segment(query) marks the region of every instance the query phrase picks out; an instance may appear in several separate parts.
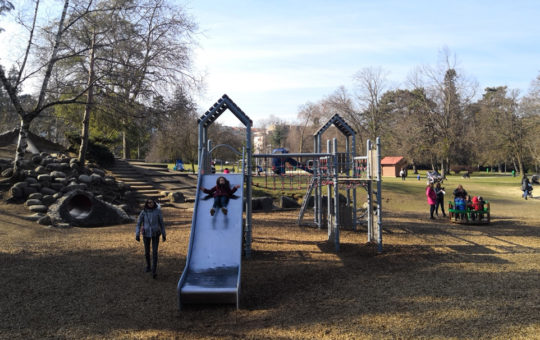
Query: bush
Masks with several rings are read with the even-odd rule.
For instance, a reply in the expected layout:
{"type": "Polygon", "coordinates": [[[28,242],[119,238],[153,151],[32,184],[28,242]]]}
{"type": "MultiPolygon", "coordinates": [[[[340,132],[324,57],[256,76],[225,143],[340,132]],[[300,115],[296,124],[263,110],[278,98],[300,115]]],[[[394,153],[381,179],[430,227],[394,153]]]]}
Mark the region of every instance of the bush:
{"type": "Polygon", "coordinates": [[[473,168],[469,166],[465,165],[456,165],[454,166],[453,166],[449,169],[456,175],[463,171],[467,171],[469,173],[473,173],[473,168]]]}
{"type": "MultiPolygon", "coordinates": [[[[97,164],[102,167],[109,167],[113,165],[115,161],[114,154],[110,151],[108,147],[91,139],[88,141],[88,145],[86,155],[86,159],[97,164]]],[[[67,139],[70,143],[68,150],[74,153],[78,153],[80,146],[80,135],[74,134],[66,134],[67,139]]]]}

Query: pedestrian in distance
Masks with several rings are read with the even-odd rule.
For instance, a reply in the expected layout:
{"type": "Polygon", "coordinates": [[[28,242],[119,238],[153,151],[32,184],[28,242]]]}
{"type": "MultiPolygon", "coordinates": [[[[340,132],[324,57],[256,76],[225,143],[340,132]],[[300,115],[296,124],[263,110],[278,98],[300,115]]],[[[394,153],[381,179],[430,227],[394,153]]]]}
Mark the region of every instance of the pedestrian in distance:
{"type": "Polygon", "coordinates": [[[143,209],[139,215],[136,226],[135,237],[136,241],[140,242],[140,236],[142,233],[145,252],[146,267],[145,272],[151,272],[154,279],[157,277],[157,268],[158,256],[159,238],[162,237],[164,243],[166,240],[166,233],[161,209],[153,199],[147,199],[143,209]],[[152,248],[152,256],[150,256],[150,245],[152,248]]]}
{"type": "Polygon", "coordinates": [[[210,215],[214,216],[216,210],[220,209],[227,216],[227,206],[230,199],[236,191],[241,185],[237,185],[231,188],[229,181],[225,177],[219,176],[216,182],[216,186],[210,189],[208,189],[201,187],[202,191],[214,197],[214,202],[213,206],[210,211],[210,215]]]}
{"type": "Polygon", "coordinates": [[[445,192],[443,187],[442,187],[440,182],[437,182],[436,187],[435,185],[436,200],[436,204],[435,211],[437,216],[438,216],[439,206],[444,217],[447,217],[444,208],[444,198],[445,192]]]}
{"type": "Polygon", "coordinates": [[[427,201],[430,206],[430,219],[434,219],[433,215],[435,211],[435,207],[437,199],[436,192],[435,194],[434,186],[433,182],[430,182],[427,187],[426,189],[426,193],[427,201]]]}
{"type": "Polygon", "coordinates": [[[521,183],[521,189],[523,192],[522,198],[523,197],[526,201],[528,197],[528,196],[532,196],[531,192],[532,190],[532,185],[529,180],[526,174],[524,174],[521,183]]]}
{"type": "Polygon", "coordinates": [[[400,176],[402,179],[402,181],[405,181],[407,172],[406,171],[404,168],[401,168],[400,172],[400,176]]]}

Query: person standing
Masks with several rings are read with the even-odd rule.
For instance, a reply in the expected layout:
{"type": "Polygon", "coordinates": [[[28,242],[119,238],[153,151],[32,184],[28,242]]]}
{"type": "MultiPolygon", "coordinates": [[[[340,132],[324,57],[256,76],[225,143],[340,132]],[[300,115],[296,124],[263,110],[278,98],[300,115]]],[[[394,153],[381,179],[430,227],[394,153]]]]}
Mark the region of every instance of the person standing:
{"type": "Polygon", "coordinates": [[[435,187],[436,199],[436,205],[435,210],[437,217],[438,215],[439,208],[440,206],[441,210],[443,217],[447,217],[444,208],[444,198],[445,192],[443,187],[441,187],[441,183],[439,182],[438,181],[435,187]]]}
{"type": "Polygon", "coordinates": [[[527,200],[527,196],[529,195],[530,184],[531,185],[529,180],[526,174],[524,174],[521,183],[521,189],[523,192],[523,193],[522,197],[527,200]]]}
{"type": "Polygon", "coordinates": [[[406,177],[406,170],[403,168],[401,168],[400,175],[402,179],[402,181],[405,181],[406,177]]]}
{"type": "Polygon", "coordinates": [[[426,191],[427,201],[430,206],[430,219],[434,219],[433,215],[435,211],[435,207],[437,198],[434,188],[434,185],[431,181],[427,186],[426,191]]]}
{"type": "Polygon", "coordinates": [[[152,272],[152,276],[155,280],[157,276],[157,265],[158,257],[159,237],[161,236],[164,243],[166,240],[166,233],[161,210],[158,206],[155,201],[151,199],[147,199],[145,203],[144,208],[141,212],[138,218],[136,227],[135,238],[137,242],[140,242],[140,234],[142,234],[145,251],[146,267],[145,272],[152,272]],[[150,244],[152,247],[152,263],[150,260],[150,244]]]}

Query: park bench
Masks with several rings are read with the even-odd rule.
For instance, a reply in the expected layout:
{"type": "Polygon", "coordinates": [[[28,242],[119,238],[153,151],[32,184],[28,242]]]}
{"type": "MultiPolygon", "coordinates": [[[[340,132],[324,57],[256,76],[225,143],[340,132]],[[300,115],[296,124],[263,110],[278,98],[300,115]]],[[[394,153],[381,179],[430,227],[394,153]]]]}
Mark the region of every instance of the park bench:
{"type": "Polygon", "coordinates": [[[465,209],[456,209],[454,201],[448,201],[449,205],[448,208],[450,221],[454,223],[469,224],[490,224],[490,204],[488,201],[484,201],[483,209],[479,210],[475,210],[468,207],[465,209]]]}

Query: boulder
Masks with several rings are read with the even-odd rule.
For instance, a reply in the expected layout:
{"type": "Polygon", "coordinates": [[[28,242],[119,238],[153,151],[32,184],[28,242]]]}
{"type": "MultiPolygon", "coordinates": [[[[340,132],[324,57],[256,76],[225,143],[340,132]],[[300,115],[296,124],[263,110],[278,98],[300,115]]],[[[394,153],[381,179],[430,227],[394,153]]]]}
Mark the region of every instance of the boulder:
{"type": "Polygon", "coordinates": [[[49,172],[45,167],[40,165],[41,166],[37,166],[34,170],[38,175],[41,174],[48,174],[49,172]]]}
{"type": "Polygon", "coordinates": [[[38,192],[38,190],[34,187],[26,187],[24,188],[23,189],[24,193],[24,197],[28,197],[30,194],[38,192]]]}
{"type": "Polygon", "coordinates": [[[51,218],[52,225],[58,225],[62,223],[67,223],[72,226],[85,227],[99,227],[127,223],[134,221],[119,207],[98,199],[91,193],[81,190],[74,190],[66,194],[54,204],[50,206],[48,214],[51,218]]]}
{"type": "Polygon", "coordinates": [[[22,218],[26,220],[33,221],[37,221],[47,215],[43,214],[44,213],[34,213],[34,214],[23,216],[19,216],[22,218]]]}
{"type": "Polygon", "coordinates": [[[32,169],[26,169],[28,170],[24,170],[21,172],[23,176],[28,177],[37,177],[37,173],[32,169]]]}
{"type": "Polygon", "coordinates": [[[98,184],[102,182],[103,180],[103,178],[98,174],[94,173],[90,175],[90,181],[91,183],[98,184]]]}
{"type": "Polygon", "coordinates": [[[16,188],[23,188],[28,187],[28,183],[26,182],[18,182],[16,183],[11,187],[16,188]]]}
{"type": "Polygon", "coordinates": [[[102,177],[106,176],[105,175],[105,172],[102,170],[98,168],[94,168],[91,170],[93,174],[96,174],[102,177]]]}
{"type": "Polygon", "coordinates": [[[252,210],[257,211],[263,210],[264,211],[271,211],[273,208],[273,199],[270,197],[254,197],[256,198],[252,198],[252,210]]]}
{"type": "Polygon", "coordinates": [[[33,206],[29,206],[29,210],[33,212],[40,213],[46,213],[48,209],[48,207],[44,205],[31,205],[33,206]]]}
{"type": "Polygon", "coordinates": [[[56,198],[53,197],[53,195],[45,195],[41,200],[42,204],[45,205],[49,206],[54,203],[56,202],[56,198]]]}
{"type": "Polygon", "coordinates": [[[48,170],[55,171],[60,171],[69,170],[70,168],[69,163],[50,163],[46,166],[48,170]]]}
{"type": "Polygon", "coordinates": [[[1,172],[1,176],[6,177],[11,177],[13,174],[13,168],[8,168],[6,169],[1,172]]]}
{"type": "Polygon", "coordinates": [[[48,186],[52,189],[57,191],[61,191],[64,187],[65,185],[61,183],[52,183],[48,186]]]}
{"type": "Polygon", "coordinates": [[[178,192],[178,191],[176,192],[168,193],[167,198],[169,198],[171,202],[178,203],[184,203],[185,201],[185,197],[182,192],[178,192]]]}
{"type": "Polygon", "coordinates": [[[14,187],[14,186],[10,189],[9,193],[12,198],[17,199],[23,199],[25,196],[24,188],[18,187],[14,187]]]}
{"type": "Polygon", "coordinates": [[[40,164],[42,160],[42,157],[39,155],[34,155],[32,158],[32,162],[35,164],[40,164]]]}
{"type": "Polygon", "coordinates": [[[51,188],[48,188],[44,187],[46,188],[41,188],[41,193],[44,195],[54,195],[56,192],[57,191],[51,188]]]}
{"type": "Polygon", "coordinates": [[[28,199],[34,199],[41,200],[43,196],[41,193],[34,193],[30,195],[29,194],[28,199]]]}
{"type": "Polygon", "coordinates": [[[68,179],[64,177],[56,177],[55,179],[54,177],[54,182],[57,183],[61,183],[62,185],[66,185],[68,183],[68,179]]]}
{"type": "Polygon", "coordinates": [[[66,178],[66,174],[64,172],[60,171],[52,171],[51,173],[50,171],[50,176],[56,179],[57,178],[66,178]]]}
{"type": "Polygon", "coordinates": [[[37,223],[41,225],[52,225],[50,216],[46,215],[38,219],[37,223]]]}
{"type": "Polygon", "coordinates": [[[43,205],[41,200],[37,199],[28,199],[24,204],[29,207],[29,206],[38,205],[43,205]]]}
{"type": "Polygon", "coordinates": [[[91,183],[91,180],[90,176],[86,175],[80,175],[78,178],[78,180],[79,182],[88,184],[91,183]]]}
{"type": "Polygon", "coordinates": [[[44,181],[49,182],[53,179],[52,178],[50,175],[46,174],[40,174],[42,175],[38,175],[37,178],[38,181],[44,181]]]}
{"type": "Polygon", "coordinates": [[[30,184],[34,184],[38,183],[38,180],[36,178],[32,177],[26,177],[25,179],[25,183],[26,182],[30,184]]]}
{"type": "Polygon", "coordinates": [[[283,208],[296,208],[300,207],[300,206],[296,200],[287,196],[281,196],[280,199],[280,207],[283,208]]]}

